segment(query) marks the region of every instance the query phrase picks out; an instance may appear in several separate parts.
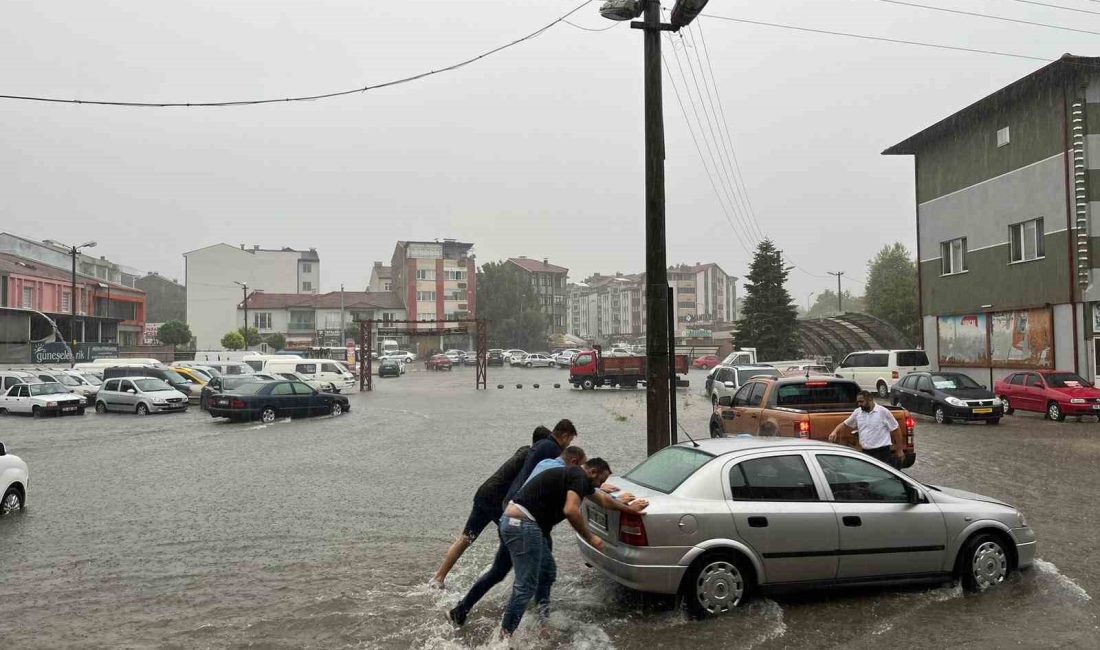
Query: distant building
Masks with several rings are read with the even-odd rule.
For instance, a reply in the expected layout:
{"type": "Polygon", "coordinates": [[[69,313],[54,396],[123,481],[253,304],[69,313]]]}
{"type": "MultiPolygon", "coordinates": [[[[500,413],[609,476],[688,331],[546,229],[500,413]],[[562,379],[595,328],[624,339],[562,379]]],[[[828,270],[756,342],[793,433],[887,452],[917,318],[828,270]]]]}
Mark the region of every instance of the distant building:
{"type": "Polygon", "coordinates": [[[162,323],[173,320],[186,322],[186,298],[187,292],[184,286],[173,280],[153,272],[138,278],[135,282],[135,286],[145,292],[147,307],[147,322],[152,323],[162,323]]]}
{"type": "Polygon", "coordinates": [[[566,301],[568,272],[567,268],[550,264],[545,257],[541,262],[521,256],[517,258],[509,258],[507,262],[525,272],[528,276],[538,295],[543,311],[548,321],[548,335],[562,334],[566,333],[568,316],[566,301]]]}
{"type": "Polygon", "coordinates": [[[379,260],[374,263],[368,285],[368,291],[372,292],[393,291],[393,276],[392,267],[383,265],[379,260]]]}
{"type": "MultiPolygon", "coordinates": [[[[53,240],[36,241],[6,232],[0,232],[0,251],[40,262],[54,267],[71,271],[72,259],[69,247],[53,240]]],[[[102,256],[98,257],[87,254],[87,248],[77,253],[77,272],[89,278],[93,278],[118,285],[134,288],[136,279],[135,270],[112,262],[102,256]]]]}
{"type": "Polygon", "coordinates": [[[196,342],[197,350],[221,350],[220,340],[226,333],[243,326],[242,317],[237,315],[237,307],[244,298],[243,290],[236,282],[247,283],[249,292],[258,291],[273,293],[317,294],[320,286],[320,261],[316,249],[300,250],[290,248],[263,249],[258,246],[247,248],[242,244],[238,248],[223,242],[185,253],[186,319],[196,342]]]}
{"type": "MultiPolygon", "coordinates": [[[[340,346],[344,344],[343,330],[361,321],[375,320],[384,322],[389,321],[406,320],[406,311],[398,295],[392,292],[342,292],[336,291],[323,294],[310,294],[251,292],[248,298],[248,312],[249,326],[257,328],[261,336],[280,332],[286,337],[288,349],[306,348],[315,345],[331,345],[340,346]]],[[[237,305],[238,321],[243,321],[243,303],[237,305]]]]}
{"type": "Polygon", "coordinates": [[[886,150],[884,154],[914,156],[919,301],[924,345],[933,364],[969,373],[986,386],[1016,370],[1054,368],[1096,378],[1100,367],[1100,60],[1067,55],[953,114],[886,150]]]}
{"type": "Polygon", "coordinates": [[[673,287],[676,312],[676,322],[687,325],[726,323],[736,320],[736,277],[727,275],[716,263],[698,264],[690,265],[679,265],[668,269],[668,284],[673,287]]]}

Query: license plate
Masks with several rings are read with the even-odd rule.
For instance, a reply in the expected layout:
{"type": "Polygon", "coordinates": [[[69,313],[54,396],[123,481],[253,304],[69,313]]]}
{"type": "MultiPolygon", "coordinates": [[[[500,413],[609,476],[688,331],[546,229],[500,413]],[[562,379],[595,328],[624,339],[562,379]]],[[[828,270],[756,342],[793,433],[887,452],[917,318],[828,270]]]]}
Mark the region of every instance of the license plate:
{"type": "Polygon", "coordinates": [[[977,408],[972,410],[974,414],[989,414],[993,412],[993,408],[977,408]]]}
{"type": "Polygon", "coordinates": [[[63,407],[62,410],[64,412],[69,412],[76,411],[78,407],[63,407]]]}
{"type": "Polygon", "coordinates": [[[228,404],[228,399],[219,399],[215,402],[219,405],[223,406],[228,404]]]}
{"type": "Polygon", "coordinates": [[[588,508],[588,519],[592,524],[596,525],[605,530],[607,530],[607,517],[606,513],[596,510],[593,508],[588,508]]]}
{"type": "Polygon", "coordinates": [[[1095,410],[1100,410],[1100,404],[1096,404],[1091,407],[1095,410]]]}

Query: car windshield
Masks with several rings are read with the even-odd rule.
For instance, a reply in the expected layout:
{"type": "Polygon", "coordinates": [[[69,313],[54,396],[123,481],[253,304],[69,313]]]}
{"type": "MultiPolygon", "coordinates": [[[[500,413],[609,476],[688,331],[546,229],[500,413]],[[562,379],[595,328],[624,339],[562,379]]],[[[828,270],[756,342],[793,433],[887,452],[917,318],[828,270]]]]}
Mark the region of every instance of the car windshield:
{"type": "Polygon", "coordinates": [[[134,379],[133,380],[138,389],[144,392],[150,392],[172,390],[171,386],[162,380],[153,378],[134,379]]]}
{"type": "Polygon", "coordinates": [[[87,374],[82,374],[81,377],[90,384],[97,386],[102,385],[103,380],[96,376],[87,374]]]}
{"type": "Polygon", "coordinates": [[[778,378],[780,375],[779,371],[773,368],[768,369],[737,369],[738,382],[739,386],[754,377],[771,377],[778,378]]]}
{"type": "Polygon", "coordinates": [[[165,380],[171,383],[189,383],[189,381],[179,374],[174,371],[170,370],[164,370],[165,380]]]}
{"type": "Polygon", "coordinates": [[[251,375],[250,375],[244,377],[240,376],[234,377],[226,377],[222,379],[222,385],[223,389],[234,389],[242,385],[250,383],[256,383],[259,379],[251,375]]]}
{"type": "Polygon", "coordinates": [[[1075,373],[1051,373],[1044,376],[1049,386],[1057,388],[1069,388],[1090,387],[1092,384],[1075,373]]]}
{"type": "Polygon", "coordinates": [[[67,375],[56,375],[58,382],[66,386],[78,386],[83,385],[82,382],[74,377],[67,375]]]}
{"type": "Polygon", "coordinates": [[[31,384],[29,388],[31,396],[41,396],[55,394],[61,394],[70,392],[61,384],[56,382],[47,382],[47,383],[31,384]]]}
{"type": "Polygon", "coordinates": [[[672,492],[698,469],[714,458],[712,455],[692,448],[677,446],[667,448],[648,458],[625,475],[626,478],[639,485],[667,494],[672,492]]]}
{"type": "Polygon", "coordinates": [[[948,391],[960,389],[981,389],[981,385],[968,376],[960,374],[934,374],[931,378],[933,384],[936,389],[941,390],[948,391]]]}

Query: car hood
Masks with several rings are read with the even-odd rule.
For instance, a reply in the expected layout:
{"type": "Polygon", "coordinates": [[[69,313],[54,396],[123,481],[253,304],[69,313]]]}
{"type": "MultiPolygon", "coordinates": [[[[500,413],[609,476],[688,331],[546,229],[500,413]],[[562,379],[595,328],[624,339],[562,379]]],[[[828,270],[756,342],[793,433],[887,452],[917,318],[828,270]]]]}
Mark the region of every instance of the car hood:
{"type": "Polygon", "coordinates": [[[1010,508],[1014,508],[1012,505],[1000,500],[990,497],[962,490],[941,486],[937,486],[933,485],[932,487],[939,491],[939,493],[947,495],[954,498],[995,504],[1010,508]]]}
{"type": "Polygon", "coordinates": [[[945,396],[955,397],[960,399],[979,400],[989,400],[994,398],[994,394],[990,391],[986,389],[958,389],[954,390],[943,390],[939,391],[945,396]]]}
{"type": "Polygon", "coordinates": [[[151,396],[167,398],[182,397],[187,397],[187,395],[178,391],[173,389],[172,390],[147,391],[143,394],[151,396]]]}
{"type": "Polygon", "coordinates": [[[1100,389],[1093,387],[1082,387],[1072,387],[1060,388],[1050,387],[1049,390],[1063,394],[1073,398],[1078,398],[1093,399],[1100,398],[1100,389]]]}

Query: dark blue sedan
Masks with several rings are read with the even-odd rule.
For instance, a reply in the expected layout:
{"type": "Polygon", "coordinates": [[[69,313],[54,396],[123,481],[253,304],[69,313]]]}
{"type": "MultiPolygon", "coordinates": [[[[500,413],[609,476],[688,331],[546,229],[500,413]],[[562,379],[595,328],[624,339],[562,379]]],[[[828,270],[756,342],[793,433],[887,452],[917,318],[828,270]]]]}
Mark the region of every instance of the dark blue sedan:
{"type": "Polygon", "coordinates": [[[350,410],[350,405],[347,397],[330,393],[320,392],[301,382],[296,381],[249,382],[229,391],[212,396],[207,407],[212,417],[223,417],[235,420],[259,420],[269,424],[281,417],[305,417],[323,415],[339,415],[350,410]]]}

